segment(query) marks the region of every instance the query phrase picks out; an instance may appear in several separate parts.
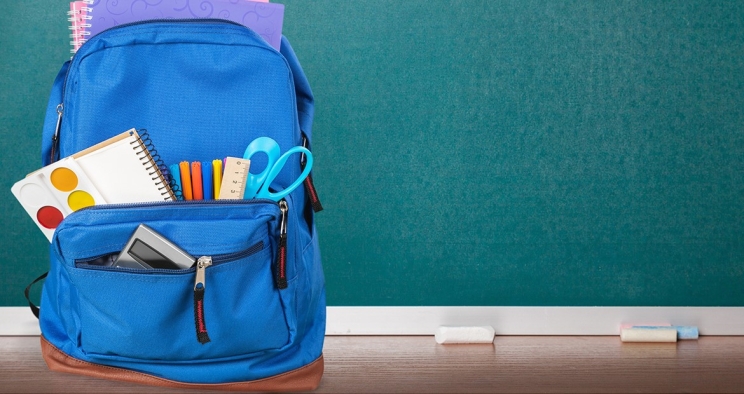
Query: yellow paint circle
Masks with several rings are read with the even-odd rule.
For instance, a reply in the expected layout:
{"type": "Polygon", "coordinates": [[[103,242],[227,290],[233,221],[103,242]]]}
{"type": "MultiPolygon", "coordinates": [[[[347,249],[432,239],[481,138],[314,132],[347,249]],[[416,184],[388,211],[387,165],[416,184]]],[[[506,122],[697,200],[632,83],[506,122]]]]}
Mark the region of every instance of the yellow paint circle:
{"type": "Polygon", "coordinates": [[[73,171],[69,169],[64,167],[60,167],[51,172],[50,178],[51,182],[55,188],[61,191],[66,192],[71,191],[77,187],[78,183],[78,179],[76,175],[73,171]]]}
{"type": "Polygon", "coordinates": [[[69,195],[68,200],[68,204],[73,211],[77,211],[78,210],[86,207],[93,206],[95,202],[92,196],[88,193],[84,191],[80,190],[76,190],[69,195]]]}

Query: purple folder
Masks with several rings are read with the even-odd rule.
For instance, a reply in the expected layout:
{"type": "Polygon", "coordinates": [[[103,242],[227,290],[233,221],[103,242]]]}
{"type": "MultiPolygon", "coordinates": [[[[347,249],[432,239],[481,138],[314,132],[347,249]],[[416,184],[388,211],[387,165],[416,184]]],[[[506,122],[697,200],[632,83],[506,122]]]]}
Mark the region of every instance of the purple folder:
{"type": "Polygon", "coordinates": [[[88,6],[92,8],[89,32],[89,38],[108,28],[122,24],[146,20],[159,19],[196,19],[215,18],[228,20],[239,23],[250,28],[264,38],[270,45],[279,50],[280,46],[284,12],[284,5],[276,3],[258,2],[243,0],[95,0],[88,6]]]}

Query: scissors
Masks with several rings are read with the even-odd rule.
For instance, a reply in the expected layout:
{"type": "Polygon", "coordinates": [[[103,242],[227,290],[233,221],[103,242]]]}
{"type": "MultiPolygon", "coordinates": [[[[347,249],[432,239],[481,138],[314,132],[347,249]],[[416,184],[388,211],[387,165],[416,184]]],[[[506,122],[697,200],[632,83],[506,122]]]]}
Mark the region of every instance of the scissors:
{"type": "Polygon", "coordinates": [[[307,149],[301,146],[297,146],[290,149],[280,156],[280,147],[276,141],[268,137],[259,137],[250,143],[246,148],[243,158],[248,160],[257,153],[265,153],[268,158],[267,164],[263,171],[258,174],[248,173],[244,195],[245,199],[256,198],[264,198],[279,201],[299,186],[309,174],[311,170],[313,162],[312,153],[307,149]],[[306,159],[306,164],[303,171],[297,179],[289,186],[278,192],[271,192],[269,188],[271,184],[281,171],[290,156],[296,153],[300,153],[305,155],[306,159]]]}

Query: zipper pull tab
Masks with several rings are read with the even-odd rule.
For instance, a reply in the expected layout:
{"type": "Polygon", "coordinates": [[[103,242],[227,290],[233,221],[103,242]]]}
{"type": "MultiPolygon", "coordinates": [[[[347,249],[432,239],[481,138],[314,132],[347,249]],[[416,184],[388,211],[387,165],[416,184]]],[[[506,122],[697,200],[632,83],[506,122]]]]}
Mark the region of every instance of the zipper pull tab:
{"type": "Polygon", "coordinates": [[[281,213],[280,224],[280,235],[277,253],[277,259],[275,273],[275,283],[278,289],[284,289],[288,287],[286,271],[287,247],[287,227],[288,205],[285,200],[281,200],[279,203],[281,213]]]}
{"type": "Polygon", "coordinates": [[[194,288],[194,298],[195,320],[197,339],[202,345],[211,341],[208,335],[205,320],[204,307],[203,303],[205,290],[205,274],[206,268],[212,265],[212,259],[208,256],[202,256],[197,260],[196,267],[196,276],[194,288]]]}
{"type": "MultiPolygon", "coordinates": [[[[303,182],[308,196],[310,200],[312,209],[315,213],[320,212],[323,208],[318,196],[317,192],[312,179],[312,174],[308,174],[308,175],[303,182]]],[[[301,170],[304,170],[306,165],[306,157],[304,153],[300,157],[301,170]]],[[[302,146],[309,150],[309,143],[307,138],[303,133],[302,138],[302,146]]]]}
{"type": "Polygon", "coordinates": [[[196,277],[194,289],[196,291],[199,289],[204,290],[205,286],[205,272],[206,268],[212,265],[212,261],[211,257],[207,256],[203,256],[198,259],[196,267],[196,277]]]}
{"type": "Polygon", "coordinates": [[[50,163],[55,163],[58,159],[58,154],[59,134],[61,127],[61,122],[64,108],[62,103],[57,105],[56,109],[58,116],[55,128],[55,132],[52,138],[52,142],[50,156],[50,163]]]}

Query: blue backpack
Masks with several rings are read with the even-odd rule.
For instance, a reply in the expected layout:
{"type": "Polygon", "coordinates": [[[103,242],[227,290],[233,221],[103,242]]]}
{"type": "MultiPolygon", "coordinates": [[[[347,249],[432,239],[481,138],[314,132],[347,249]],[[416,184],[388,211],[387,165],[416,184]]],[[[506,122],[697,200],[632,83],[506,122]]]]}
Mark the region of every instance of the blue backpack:
{"type": "MultiPolygon", "coordinates": [[[[40,308],[42,353],[50,369],[125,381],[185,388],[275,391],[311,390],[317,387],[323,372],[322,348],[325,330],[325,290],[313,213],[321,208],[310,180],[278,202],[263,199],[187,201],[100,205],[73,212],[57,227],[50,248],[50,270],[44,284],[40,308]],[[180,270],[123,270],[96,264],[120,252],[139,223],[151,227],[193,256],[211,256],[213,265],[204,270],[203,299],[195,299],[196,268],[180,270]]],[[[284,37],[278,52],[251,29],[222,20],[160,20],[114,27],[91,38],[60,70],[52,89],[42,136],[42,159],[44,166],[132,128],[146,129],[163,162],[204,161],[230,156],[240,157],[252,139],[265,136],[274,139],[283,151],[312,141],[313,99],[309,84],[288,41],[284,37]]],[[[293,155],[271,185],[278,190],[288,187],[303,171],[302,155],[293,155]]],[[[258,157],[252,166],[262,167],[258,157]]]]}

